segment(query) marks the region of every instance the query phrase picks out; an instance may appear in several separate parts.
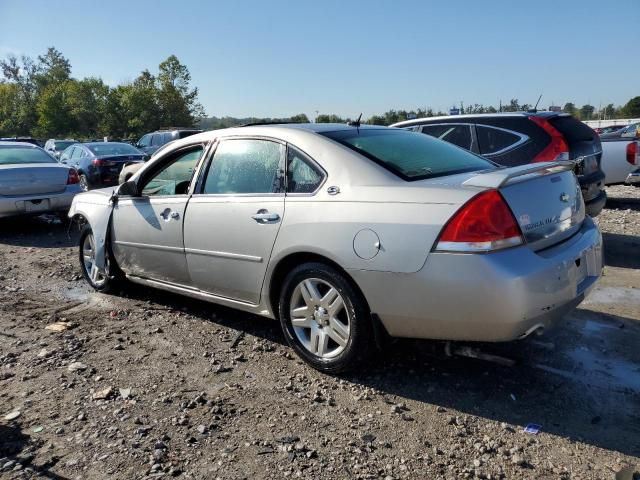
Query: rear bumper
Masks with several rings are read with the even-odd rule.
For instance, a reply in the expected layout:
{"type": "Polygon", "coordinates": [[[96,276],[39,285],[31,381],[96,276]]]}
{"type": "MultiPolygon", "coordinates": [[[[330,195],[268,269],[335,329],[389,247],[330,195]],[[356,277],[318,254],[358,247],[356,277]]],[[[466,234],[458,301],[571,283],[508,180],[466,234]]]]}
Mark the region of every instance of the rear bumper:
{"type": "Polygon", "coordinates": [[[592,217],[595,217],[601,212],[605,205],[607,200],[607,195],[605,190],[600,190],[600,193],[594,198],[588,201],[585,201],[585,210],[586,214],[592,217]]]}
{"type": "Polygon", "coordinates": [[[625,181],[625,183],[630,184],[640,184],[640,170],[636,170],[636,171],[629,173],[625,181]]]}
{"type": "Polygon", "coordinates": [[[465,254],[431,253],[422,269],[415,274],[398,274],[387,272],[349,271],[362,290],[373,312],[378,315],[390,335],[400,337],[474,341],[509,341],[522,337],[539,327],[551,327],[579,304],[601,276],[602,266],[602,237],[595,223],[587,217],[580,231],[565,242],[540,252],[535,252],[525,246],[488,254],[465,254]]]}
{"type": "Polygon", "coordinates": [[[93,167],[89,172],[88,179],[92,187],[96,188],[114,186],[119,185],[119,175],[124,166],[124,162],[110,167],[93,167]]]}
{"type": "Polygon", "coordinates": [[[0,197],[0,218],[56,212],[66,212],[69,208],[75,195],[82,192],[78,185],[68,185],[64,192],[46,194],[30,195],[6,197],[7,196],[0,197]],[[42,202],[47,202],[44,209],[37,209],[36,205],[42,205],[42,202]]]}

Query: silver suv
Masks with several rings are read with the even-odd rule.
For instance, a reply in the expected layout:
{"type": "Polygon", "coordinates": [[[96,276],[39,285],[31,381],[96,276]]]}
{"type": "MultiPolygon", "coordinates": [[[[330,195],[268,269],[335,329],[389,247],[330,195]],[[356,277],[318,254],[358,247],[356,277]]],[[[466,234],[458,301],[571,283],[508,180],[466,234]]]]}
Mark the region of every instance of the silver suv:
{"type": "Polygon", "coordinates": [[[179,128],[171,127],[146,134],[142,137],[140,139],[135,146],[142,151],[150,156],[154,153],[162,146],[174,140],[184,138],[194,134],[202,132],[202,130],[185,128],[179,128]]]}

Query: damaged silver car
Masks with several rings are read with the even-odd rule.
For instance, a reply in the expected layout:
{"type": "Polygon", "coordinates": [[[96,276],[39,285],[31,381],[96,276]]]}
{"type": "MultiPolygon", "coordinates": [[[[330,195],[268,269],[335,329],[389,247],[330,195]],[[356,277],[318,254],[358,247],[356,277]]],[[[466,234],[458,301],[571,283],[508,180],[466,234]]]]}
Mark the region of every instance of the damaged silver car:
{"type": "Polygon", "coordinates": [[[571,162],[535,164],[506,169],[450,144],[422,134],[396,129],[355,125],[305,124],[253,126],[206,132],[176,141],[119,187],[88,192],[75,197],[70,214],[86,223],[80,239],[79,257],[84,276],[94,289],[105,292],[124,279],[279,320],[288,342],[305,361],[324,372],[338,372],[352,367],[371,353],[377,331],[398,337],[497,342],[519,339],[549,327],[578,305],[600,277],[602,268],[602,240],[598,228],[586,214],[571,162]]]}

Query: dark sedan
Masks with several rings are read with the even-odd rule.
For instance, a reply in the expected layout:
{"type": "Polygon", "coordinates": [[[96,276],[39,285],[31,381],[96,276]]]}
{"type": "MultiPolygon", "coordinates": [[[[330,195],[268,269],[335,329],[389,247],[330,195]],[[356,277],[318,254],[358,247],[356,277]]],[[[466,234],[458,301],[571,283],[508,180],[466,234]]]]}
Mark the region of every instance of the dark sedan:
{"type": "Polygon", "coordinates": [[[86,191],[95,188],[99,188],[117,185],[120,172],[125,164],[143,162],[149,157],[131,145],[119,142],[96,142],[92,143],[77,143],[67,148],[62,154],[60,158],[61,163],[74,167],[78,171],[81,188],[86,191]]]}

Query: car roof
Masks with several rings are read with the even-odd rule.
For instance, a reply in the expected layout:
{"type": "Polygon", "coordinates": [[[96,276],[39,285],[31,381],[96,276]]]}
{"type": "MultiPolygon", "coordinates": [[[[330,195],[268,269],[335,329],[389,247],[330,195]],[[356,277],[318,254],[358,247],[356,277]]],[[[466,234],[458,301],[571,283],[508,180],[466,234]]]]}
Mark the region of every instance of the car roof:
{"type": "Polygon", "coordinates": [[[402,127],[416,125],[438,121],[447,120],[447,121],[460,119],[461,120],[486,119],[494,118],[523,117],[528,117],[535,116],[545,118],[550,118],[558,116],[570,116],[569,114],[560,112],[545,111],[529,112],[521,111],[523,112],[506,112],[496,113],[474,114],[452,115],[429,117],[425,117],[398,122],[391,125],[393,127],[402,127]]]}
{"type": "Polygon", "coordinates": [[[38,146],[28,142],[14,141],[6,141],[0,140],[0,147],[6,147],[10,146],[13,147],[17,146],[22,147],[29,147],[38,149],[42,148],[38,146]]]}

